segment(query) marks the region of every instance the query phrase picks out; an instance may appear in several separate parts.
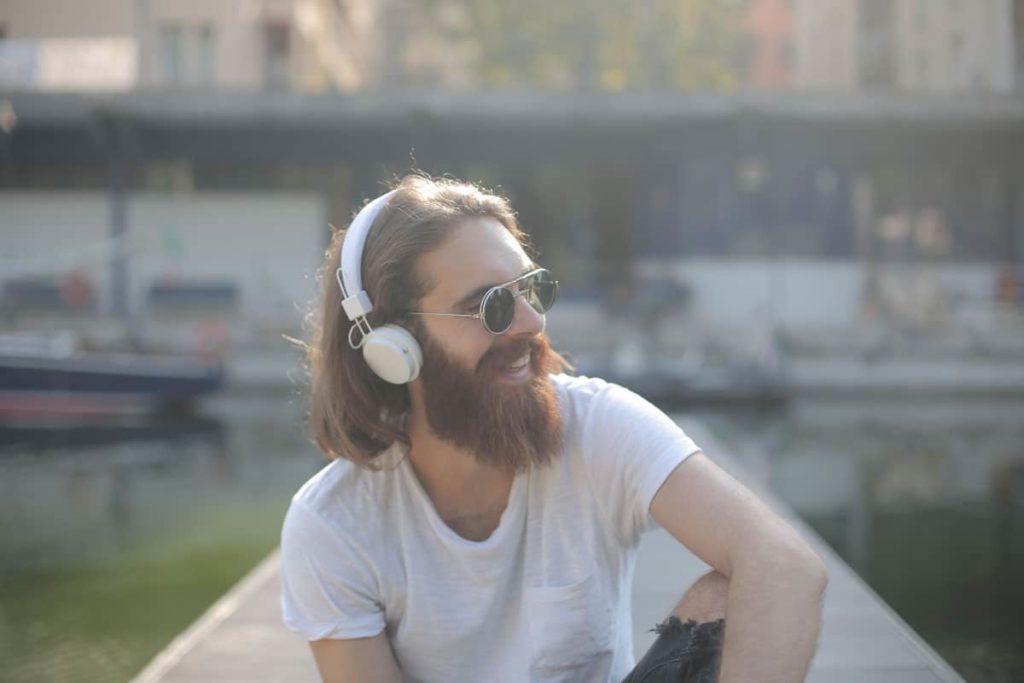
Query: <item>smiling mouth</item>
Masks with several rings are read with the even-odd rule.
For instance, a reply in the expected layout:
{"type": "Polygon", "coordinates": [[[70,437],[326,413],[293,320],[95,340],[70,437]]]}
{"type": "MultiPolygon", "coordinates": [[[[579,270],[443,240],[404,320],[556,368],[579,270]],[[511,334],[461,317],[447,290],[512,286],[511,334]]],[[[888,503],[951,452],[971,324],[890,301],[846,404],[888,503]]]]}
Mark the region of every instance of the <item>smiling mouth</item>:
{"type": "Polygon", "coordinates": [[[511,375],[518,375],[528,369],[530,365],[531,353],[528,349],[522,356],[503,368],[503,373],[511,375]]]}

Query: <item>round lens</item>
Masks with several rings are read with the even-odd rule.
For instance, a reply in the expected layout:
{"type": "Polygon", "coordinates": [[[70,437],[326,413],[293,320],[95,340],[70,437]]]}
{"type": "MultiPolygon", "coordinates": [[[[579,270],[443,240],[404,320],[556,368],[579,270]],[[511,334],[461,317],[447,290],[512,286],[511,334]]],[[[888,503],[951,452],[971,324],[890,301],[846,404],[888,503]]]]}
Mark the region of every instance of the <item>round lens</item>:
{"type": "Polygon", "coordinates": [[[529,300],[534,309],[541,313],[546,313],[552,307],[555,302],[557,291],[557,282],[554,281],[549,271],[544,270],[536,274],[530,283],[529,294],[529,300]]]}
{"type": "Polygon", "coordinates": [[[487,295],[482,305],[483,322],[488,331],[494,334],[500,334],[504,332],[512,325],[515,309],[515,298],[511,291],[503,287],[491,290],[487,295]]]}

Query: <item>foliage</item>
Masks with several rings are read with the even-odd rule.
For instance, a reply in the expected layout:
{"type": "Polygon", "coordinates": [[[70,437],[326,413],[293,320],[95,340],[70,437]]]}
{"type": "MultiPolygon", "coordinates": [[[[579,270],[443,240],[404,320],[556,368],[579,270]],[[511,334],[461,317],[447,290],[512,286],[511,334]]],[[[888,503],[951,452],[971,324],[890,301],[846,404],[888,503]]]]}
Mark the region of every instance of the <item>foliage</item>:
{"type": "Polygon", "coordinates": [[[486,87],[536,87],[617,91],[631,89],[699,89],[725,92],[736,88],[738,62],[743,45],[742,20],[743,3],[739,0],[640,0],[631,4],[609,0],[564,0],[554,3],[543,0],[521,0],[513,4],[499,0],[452,0],[462,18],[459,29],[449,32],[475,44],[473,68],[478,85],[486,87]]]}

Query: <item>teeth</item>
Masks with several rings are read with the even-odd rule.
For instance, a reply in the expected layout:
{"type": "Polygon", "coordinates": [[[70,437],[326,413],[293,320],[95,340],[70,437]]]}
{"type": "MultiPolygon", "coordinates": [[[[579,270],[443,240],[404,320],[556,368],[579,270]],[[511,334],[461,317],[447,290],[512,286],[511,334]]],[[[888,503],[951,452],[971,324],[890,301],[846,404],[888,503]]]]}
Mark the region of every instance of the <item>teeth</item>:
{"type": "Polygon", "coordinates": [[[508,366],[508,370],[509,369],[514,371],[519,370],[526,366],[530,360],[530,352],[528,352],[508,366]]]}

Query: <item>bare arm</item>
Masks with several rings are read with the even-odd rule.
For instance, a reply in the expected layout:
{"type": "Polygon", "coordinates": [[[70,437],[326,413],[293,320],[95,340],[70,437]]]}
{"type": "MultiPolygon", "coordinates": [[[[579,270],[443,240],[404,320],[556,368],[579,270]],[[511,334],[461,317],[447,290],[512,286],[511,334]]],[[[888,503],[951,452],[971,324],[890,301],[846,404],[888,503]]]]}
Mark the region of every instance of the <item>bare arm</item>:
{"type": "Polygon", "coordinates": [[[382,632],[375,637],[343,640],[327,639],[315,641],[310,643],[322,680],[327,683],[402,683],[402,677],[388,639],[386,633],[382,632]]]}
{"type": "Polygon", "coordinates": [[[652,501],[651,512],[656,521],[676,539],[729,579],[725,639],[720,677],[721,683],[753,682],[764,683],[787,683],[804,680],[813,655],[821,622],[821,607],[828,574],[823,563],[794,529],[744,487],[701,453],[690,456],[670,475],[652,501]]]}

